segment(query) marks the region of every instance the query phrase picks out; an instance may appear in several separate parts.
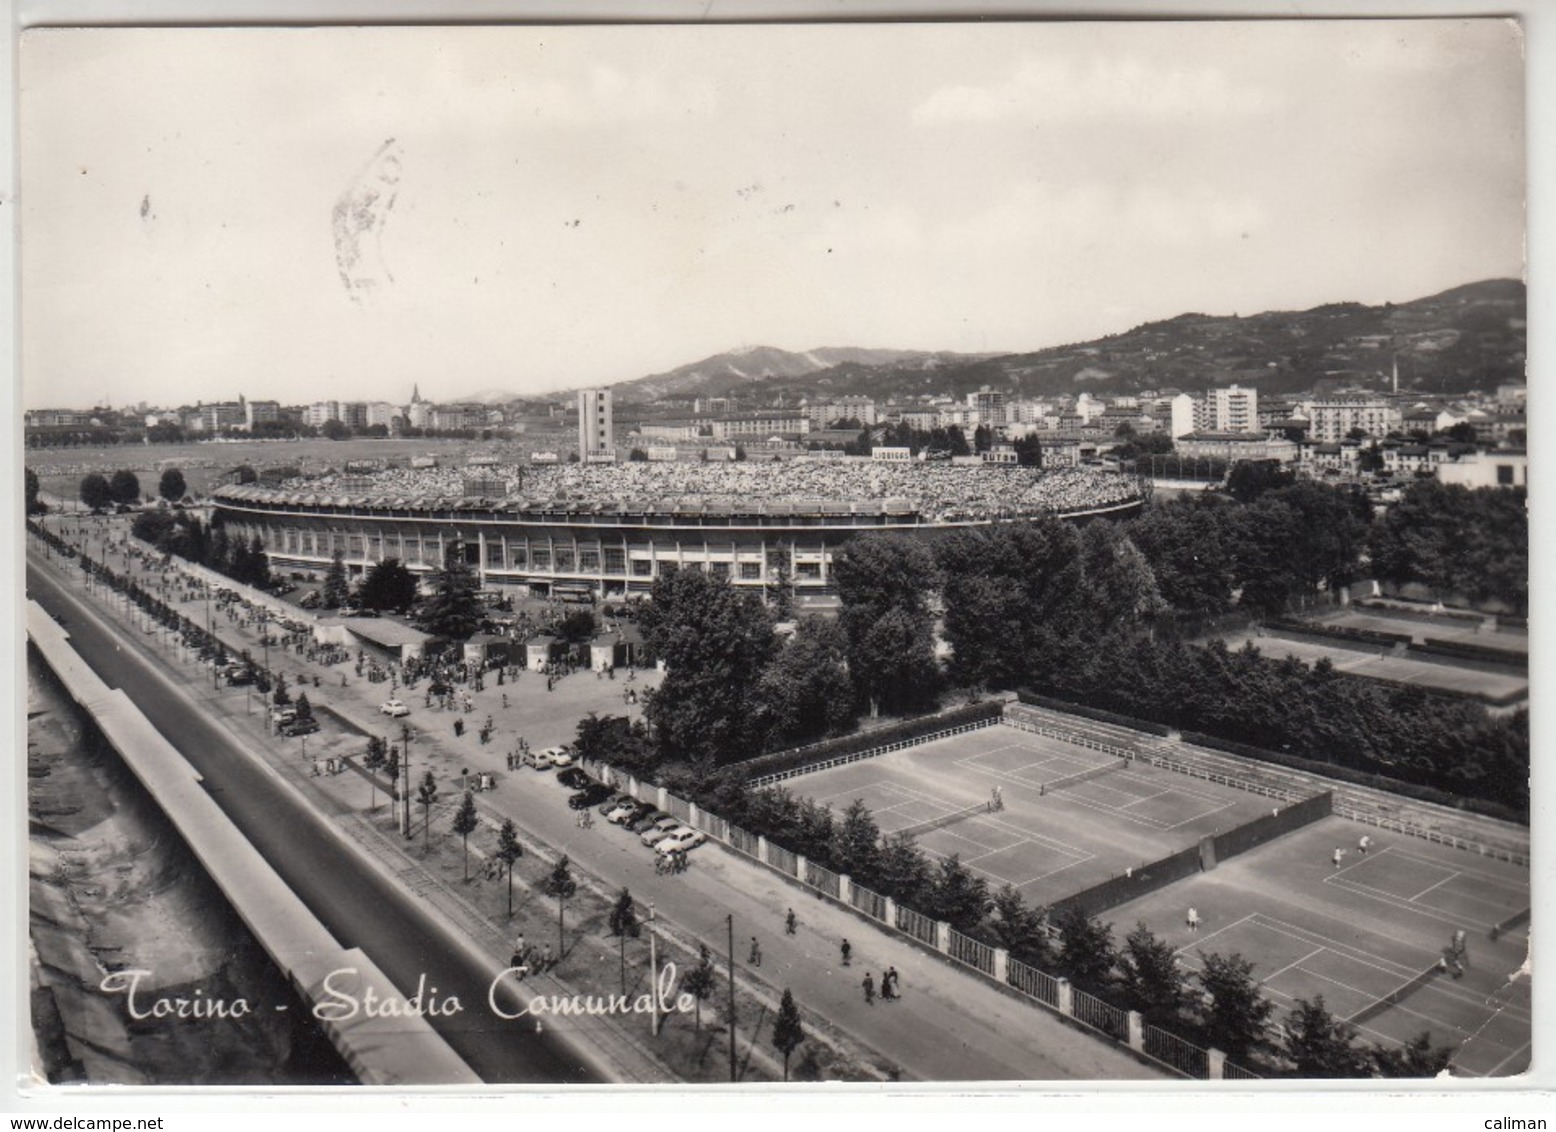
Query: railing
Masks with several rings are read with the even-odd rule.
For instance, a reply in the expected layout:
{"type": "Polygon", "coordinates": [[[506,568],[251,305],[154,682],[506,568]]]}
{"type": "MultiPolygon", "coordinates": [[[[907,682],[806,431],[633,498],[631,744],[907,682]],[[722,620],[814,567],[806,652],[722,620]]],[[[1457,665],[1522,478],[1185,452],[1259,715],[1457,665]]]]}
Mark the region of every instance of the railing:
{"type": "Polygon", "coordinates": [[[1223,1064],[1222,1078],[1229,1080],[1262,1080],[1262,1076],[1228,1061],[1223,1064]]]}
{"type": "Polygon", "coordinates": [[[756,787],[771,785],[789,778],[824,770],[924,744],[952,736],[986,728],[1001,723],[999,716],[985,719],[925,734],[806,765],[751,779],[749,786],[756,787]]]}
{"type": "Polygon", "coordinates": [[[768,847],[768,863],[788,876],[798,878],[798,859],[797,855],[788,850],[769,842],[768,847]]]}
{"type": "MultiPolygon", "coordinates": [[[[1176,1035],[1148,1023],[1143,1028],[1142,1050],[1146,1055],[1184,1075],[1192,1078],[1205,1079],[1209,1073],[1209,1059],[1206,1051],[1176,1035]]],[[[1233,1067],[1229,1064],[1225,1067],[1229,1070],[1233,1067]]],[[[1250,1078],[1256,1075],[1246,1073],[1250,1078]]]]}
{"type": "Polygon", "coordinates": [[[1338,791],[1334,811],[1337,815],[1380,828],[1500,860],[1524,867],[1531,867],[1530,857],[1477,841],[1469,841],[1406,822],[1365,811],[1340,801],[1341,796],[1338,791]]]}
{"type": "Polygon", "coordinates": [[[1072,990],[1072,1013],[1077,1020],[1116,1039],[1123,1040],[1128,1038],[1128,1012],[1088,993],[1078,990],[1072,990]]]}
{"type": "Polygon", "coordinates": [[[691,804],[675,795],[666,794],[663,809],[668,813],[684,822],[689,822],[691,815],[691,804]]]}
{"type": "Polygon", "coordinates": [[[812,861],[807,861],[804,880],[808,885],[819,890],[834,899],[840,899],[841,887],[840,878],[838,874],[812,861]]]}
{"type": "Polygon", "coordinates": [[[948,952],[952,958],[976,969],[989,976],[993,976],[995,972],[995,949],[991,946],[959,932],[953,928],[949,932],[949,943],[948,952]]]}
{"type": "Polygon", "coordinates": [[[1059,1005],[1059,980],[1048,973],[1012,958],[1007,962],[1007,983],[1020,992],[1056,1010],[1059,1005]]]}
{"type": "Polygon", "coordinates": [[[871,890],[857,884],[852,884],[850,895],[850,902],[855,909],[878,921],[885,922],[887,911],[887,899],[871,890]]]}
{"type": "Polygon", "coordinates": [[[935,921],[912,909],[899,904],[896,910],[896,927],[900,930],[914,938],[933,947],[937,942],[937,930],[935,921]]]}
{"type": "Polygon", "coordinates": [[[759,847],[759,838],[738,827],[726,823],[727,829],[723,840],[737,851],[754,858],[758,857],[759,847]]]}

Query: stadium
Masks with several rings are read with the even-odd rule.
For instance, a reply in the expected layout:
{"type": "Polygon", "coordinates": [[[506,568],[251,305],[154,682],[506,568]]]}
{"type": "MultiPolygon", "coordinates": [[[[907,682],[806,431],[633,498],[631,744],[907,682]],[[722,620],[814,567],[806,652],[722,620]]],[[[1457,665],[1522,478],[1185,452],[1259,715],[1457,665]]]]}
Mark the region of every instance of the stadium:
{"type": "Polygon", "coordinates": [[[832,594],[831,557],[850,538],[865,531],[890,531],[926,536],[947,529],[1055,517],[1076,521],[1135,514],[1147,490],[1136,478],[1094,469],[1041,470],[1023,467],[796,459],[778,462],[515,466],[468,469],[394,469],[372,476],[330,476],[272,486],[226,486],[213,493],[214,512],[232,534],[261,540],[275,569],[319,571],[339,552],[354,576],[391,557],[422,574],[440,567],[447,549],[458,544],[487,589],[518,588],[537,596],[586,598],[646,594],[659,574],[675,569],[702,569],[748,588],[788,582],[798,597],[832,594]]]}

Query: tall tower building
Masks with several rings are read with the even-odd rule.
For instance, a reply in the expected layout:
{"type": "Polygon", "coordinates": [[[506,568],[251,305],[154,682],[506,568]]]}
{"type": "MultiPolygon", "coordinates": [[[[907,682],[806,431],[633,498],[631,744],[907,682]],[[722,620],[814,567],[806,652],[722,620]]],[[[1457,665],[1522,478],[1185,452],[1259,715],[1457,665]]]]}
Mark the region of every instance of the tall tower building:
{"type": "Polygon", "coordinates": [[[591,455],[597,453],[614,453],[611,390],[607,388],[579,390],[578,395],[578,447],[580,459],[587,462],[591,455]]]}

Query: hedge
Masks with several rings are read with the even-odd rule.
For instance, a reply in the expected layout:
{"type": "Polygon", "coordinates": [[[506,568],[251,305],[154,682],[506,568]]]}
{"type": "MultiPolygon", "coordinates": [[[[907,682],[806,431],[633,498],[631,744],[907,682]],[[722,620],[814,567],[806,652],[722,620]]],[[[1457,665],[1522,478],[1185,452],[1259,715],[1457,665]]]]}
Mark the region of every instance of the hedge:
{"type": "Polygon", "coordinates": [[[976,704],[965,705],[808,745],[770,753],[730,764],[731,769],[737,768],[752,778],[778,773],[843,756],[912,739],[931,733],[998,717],[1003,713],[1004,700],[995,699],[976,704]]]}
{"type": "Polygon", "coordinates": [[[1123,727],[1161,737],[1168,737],[1173,730],[1164,725],[1079,703],[1058,694],[1056,689],[1048,686],[1046,695],[1027,689],[1019,690],[1017,695],[1020,702],[1123,727]]]}
{"type": "Polygon", "coordinates": [[[1361,643],[1384,647],[1390,647],[1396,644],[1407,644],[1413,640],[1412,634],[1388,632],[1283,619],[1275,619],[1264,622],[1267,629],[1361,643]]]}
{"type": "Polygon", "coordinates": [[[1474,660],[1486,661],[1527,671],[1528,659],[1526,654],[1494,647],[1430,638],[1426,638],[1423,645],[1414,646],[1411,651],[1474,660]]]}

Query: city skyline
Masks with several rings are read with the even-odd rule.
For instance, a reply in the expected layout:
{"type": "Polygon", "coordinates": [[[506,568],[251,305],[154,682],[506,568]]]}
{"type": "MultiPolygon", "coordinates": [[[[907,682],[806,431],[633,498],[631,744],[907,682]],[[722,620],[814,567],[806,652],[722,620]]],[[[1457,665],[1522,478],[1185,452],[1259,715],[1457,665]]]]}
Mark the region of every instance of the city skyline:
{"type": "Polygon", "coordinates": [[[304,405],[319,397],[373,401],[418,382],[425,399],[444,402],[496,387],[524,396],[631,380],[750,342],[800,351],[828,345],[1007,353],[1076,341],[1191,310],[1224,313],[1405,300],[1483,278],[1523,276],[1522,41],[1508,20],[1073,25],[245,30],[27,32],[22,46],[23,398],[26,408],[257,397],[304,405]]]}

